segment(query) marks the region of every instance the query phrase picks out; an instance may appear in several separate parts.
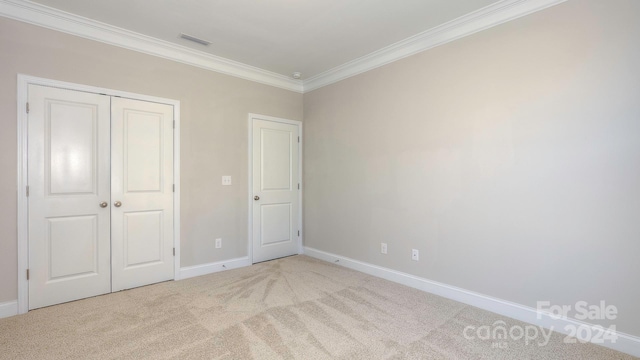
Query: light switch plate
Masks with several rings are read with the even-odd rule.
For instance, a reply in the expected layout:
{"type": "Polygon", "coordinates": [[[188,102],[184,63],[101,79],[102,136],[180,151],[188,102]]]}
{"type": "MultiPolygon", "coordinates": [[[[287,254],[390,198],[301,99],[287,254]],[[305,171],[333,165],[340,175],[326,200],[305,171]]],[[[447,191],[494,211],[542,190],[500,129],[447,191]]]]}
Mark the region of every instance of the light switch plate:
{"type": "Polygon", "coordinates": [[[222,176],[222,185],[229,186],[227,185],[232,185],[232,181],[231,176],[222,176]]]}

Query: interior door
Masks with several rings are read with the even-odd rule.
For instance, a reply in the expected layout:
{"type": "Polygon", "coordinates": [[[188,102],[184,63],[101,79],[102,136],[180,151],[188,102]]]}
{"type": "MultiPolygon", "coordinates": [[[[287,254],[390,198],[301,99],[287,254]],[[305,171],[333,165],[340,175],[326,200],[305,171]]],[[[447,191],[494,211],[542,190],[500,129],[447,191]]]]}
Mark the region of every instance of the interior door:
{"type": "Polygon", "coordinates": [[[112,102],[112,152],[111,191],[112,231],[112,292],[148,284],[174,279],[173,235],[173,106],[149,102],[113,97],[112,102]]]}
{"type": "Polygon", "coordinates": [[[299,142],[299,126],[287,123],[257,119],[253,118],[252,186],[253,190],[253,263],[291,255],[298,253],[299,207],[299,174],[298,170],[299,142]]]}
{"type": "Polygon", "coordinates": [[[41,307],[107,293],[111,291],[110,262],[110,173],[110,97],[101,95],[41,86],[29,85],[28,92],[30,111],[28,117],[29,253],[30,274],[29,287],[29,310],[41,307]]]}

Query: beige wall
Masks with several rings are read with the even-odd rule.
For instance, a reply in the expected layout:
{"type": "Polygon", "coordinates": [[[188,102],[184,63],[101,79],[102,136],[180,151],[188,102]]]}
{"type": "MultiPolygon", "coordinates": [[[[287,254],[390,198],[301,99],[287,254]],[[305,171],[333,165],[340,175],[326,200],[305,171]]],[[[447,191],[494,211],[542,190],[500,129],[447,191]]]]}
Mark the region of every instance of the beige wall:
{"type": "Polygon", "coordinates": [[[304,95],[305,141],[305,244],[304,245],[534,307],[538,299],[571,306],[580,300],[596,303],[603,299],[619,308],[618,330],[640,336],[640,65],[640,21],[640,0],[583,0],[571,1],[323,88],[304,95]],[[409,260],[412,247],[420,250],[420,262],[409,260]],[[388,243],[388,255],[380,255],[380,242],[388,243]]]}
{"type": "Polygon", "coordinates": [[[181,216],[181,266],[187,266],[247,256],[247,160],[247,114],[252,112],[302,121],[302,95],[284,90],[220,74],[6,19],[0,17],[0,170],[0,302],[17,299],[16,208],[16,80],[19,73],[64,81],[181,100],[181,179],[182,183],[181,216]],[[221,175],[232,175],[233,186],[220,186],[221,175]],[[223,238],[223,249],[214,249],[214,240],[217,236],[223,238]]]}

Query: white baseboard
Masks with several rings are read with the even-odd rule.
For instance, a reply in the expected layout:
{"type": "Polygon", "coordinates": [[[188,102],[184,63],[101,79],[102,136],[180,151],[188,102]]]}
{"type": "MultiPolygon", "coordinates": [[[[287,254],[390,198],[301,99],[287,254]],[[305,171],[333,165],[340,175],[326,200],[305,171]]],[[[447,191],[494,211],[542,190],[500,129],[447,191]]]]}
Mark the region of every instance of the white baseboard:
{"type": "MultiPolygon", "coordinates": [[[[553,317],[547,313],[541,312],[531,307],[484,295],[453,286],[429,280],[409,274],[356,260],[308,247],[304,247],[304,254],[309,256],[401,284],[492,312],[561,333],[568,334],[567,327],[581,328],[586,327],[592,334],[603,331],[594,325],[574,319],[553,317]]],[[[640,338],[620,332],[614,333],[617,338],[615,342],[607,341],[598,344],[621,352],[640,357],[640,338]]]]}
{"type": "Polygon", "coordinates": [[[227,270],[239,268],[251,265],[251,260],[247,257],[242,257],[223,261],[192,266],[186,267],[182,267],[180,270],[179,279],[175,280],[180,280],[214,273],[227,270]]]}
{"type": "Polygon", "coordinates": [[[5,302],[0,303],[0,318],[4,318],[14,316],[18,314],[18,305],[17,300],[13,301],[5,302]]]}

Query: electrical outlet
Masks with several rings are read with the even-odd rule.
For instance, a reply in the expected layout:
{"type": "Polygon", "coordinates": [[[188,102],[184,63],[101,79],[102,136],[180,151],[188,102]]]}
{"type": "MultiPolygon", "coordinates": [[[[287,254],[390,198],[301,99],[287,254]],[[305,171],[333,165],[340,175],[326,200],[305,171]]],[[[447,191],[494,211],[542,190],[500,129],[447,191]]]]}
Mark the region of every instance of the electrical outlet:
{"type": "Polygon", "coordinates": [[[231,176],[222,176],[222,185],[223,185],[227,186],[232,185],[232,181],[231,176]]]}
{"type": "Polygon", "coordinates": [[[415,261],[419,261],[419,250],[415,249],[412,249],[412,260],[415,261]]]}
{"type": "Polygon", "coordinates": [[[221,238],[217,238],[216,240],[215,238],[215,248],[218,249],[222,247],[222,240],[221,238]]]}
{"type": "Polygon", "coordinates": [[[385,243],[381,243],[381,253],[383,254],[387,254],[387,244],[385,243]]]}

